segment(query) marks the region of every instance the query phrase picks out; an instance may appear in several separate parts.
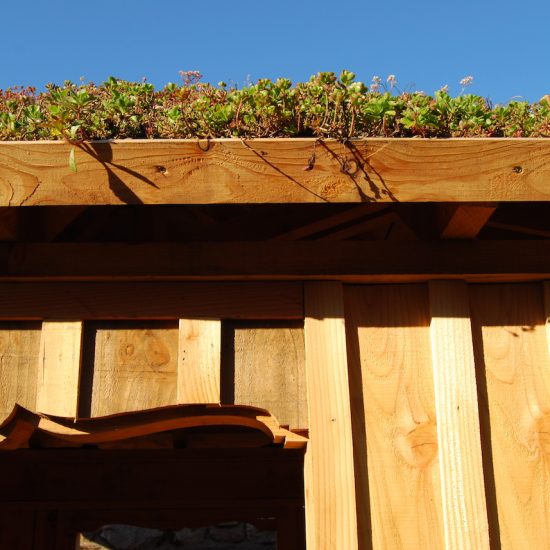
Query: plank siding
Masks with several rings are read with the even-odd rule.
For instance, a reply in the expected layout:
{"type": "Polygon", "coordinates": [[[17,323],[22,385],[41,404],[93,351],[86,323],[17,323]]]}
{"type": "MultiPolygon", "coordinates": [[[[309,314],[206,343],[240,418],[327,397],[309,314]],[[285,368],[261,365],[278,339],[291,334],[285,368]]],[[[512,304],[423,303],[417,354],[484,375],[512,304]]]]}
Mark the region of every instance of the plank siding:
{"type": "Polygon", "coordinates": [[[299,322],[292,323],[284,322],[257,322],[255,323],[228,323],[225,332],[225,337],[228,353],[233,354],[233,364],[227,364],[234,382],[234,393],[233,400],[235,404],[253,405],[268,409],[281,424],[288,425],[292,428],[308,428],[305,370],[305,357],[303,324],[299,322]]]}
{"type": "Polygon", "coordinates": [[[40,348],[41,324],[29,322],[1,322],[0,327],[0,423],[12,411],[14,404],[18,403],[32,410],[36,410],[36,396],[39,353],[40,348]]]}
{"type": "Polygon", "coordinates": [[[85,336],[86,358],[85,368],[92,379],[87,388],[92,393],[85,398],[89,399],[91,416],[99,416],[167,405],[176,404],[178,341],[178,322],[149,322],[127,322],[123,323],[101,322],[88,323],[85,336]]]}
{"type": "Polygon", "coordinates": [[[501,545],[503,550],[514,550],[526,548],[538,549],[548,548],[550,541],[550,484],[548,436],[550,421],[550,363],[545,325],[548,309],[545,315],[542,288],[538,283],[517,285],[473,285],[470,290],[474,330],[479,358],[478,370],[485,379],[490,427],[490,449],[493,467],[501,545]]]}
{"type": "Polygon", "coordinates": [[[360,548],[372,548],[367,543],[372,528],[372,546],[374,550],[416,548],[438,550],[443,547],[443,533],[434,394],[433,385],[427,289],[425,285],[346,286],[345,301],[351,395],[354,424],[354,437],[359,518],[360,548]]]}

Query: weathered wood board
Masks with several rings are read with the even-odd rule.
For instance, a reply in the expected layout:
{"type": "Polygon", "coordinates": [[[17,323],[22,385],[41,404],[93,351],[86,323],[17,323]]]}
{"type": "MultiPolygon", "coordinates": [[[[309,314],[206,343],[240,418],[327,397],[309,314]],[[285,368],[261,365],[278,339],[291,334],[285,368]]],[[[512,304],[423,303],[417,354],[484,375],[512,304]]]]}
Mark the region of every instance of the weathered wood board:
{"type": "Polygon", "coordinates": [[[360,548],[379,550],[416,548],[437,550],[443,547],[443,533],[436,424],[429,326],[428,296],[425,285],[365,285],[345,287],[346,325],[353,425],[360,548]],[[372,531],[372,547],[368,544],[372,531]]]}
{"type": "Polygon", "coordinates": [[[550,144],[546,139],[456,139],[434,140],[406,139],[377,139],[353,140],[344,144],[334,140],[296,139],[283,139],[145,140],[125,140],[84,144],[75,148],[76,173],[70,169],[68,159],[73,145],[63,142],[0,142],[0,206],[134,204],[288,203],[305,202],[452,202],[550,200],[550,168],[547,161],[550,144]],[[307,169],[313,152],[316,160],[312,169],[307,169]]]}
{"type": "Polygon", "coordinates": [[[482,413],[488,416],[485,452],[490,453],[490,463],[494,467],[486,487],[494,488],[498,514],[501,548],[507,550],[548,548],[550,539],[550,483],[548,434],[550,423],[550,363],[545,325],[546,319],[541,284],[524,284],[519,285],[473,285],[470,290],[473,326],[478,358],[478,375],[481,379],[485,402],[489,406],[482,413]]]}
{"type": "Polygon", "coordinates": [[[88,381],[82,391],[92,391],[89,400],[91,416],[99,416],[121,412],[152,408],[165,405],[176,404],[177,366],[178,350],[178,322],[136,322],[123,323],[101,322],[88,323],[85,332],[84,368],[88,381]]]}
{"type": "Polygon", "coordinates": [[[41,323],[31,322],[1,322],[0,327],[0,422],[11,412],[16,402],[32,410],[36,409],[36,395],[39,357],[41,330],[41,323]]]}
{"type": "Polygon", "coordinates": [[[227,387],[233,377],[233,400],[235,404],[255,405],[269,410],[281,424],[288,425],[292,428],[308,428],[305,370],[305,358],[303,324],[299,322],[264,322],[246,323],[228,323],[224,331],[224,341],[225,366],[229,371],[229,377],[226,381],[225,393],[230,393],[232,389],[227,387]]]}

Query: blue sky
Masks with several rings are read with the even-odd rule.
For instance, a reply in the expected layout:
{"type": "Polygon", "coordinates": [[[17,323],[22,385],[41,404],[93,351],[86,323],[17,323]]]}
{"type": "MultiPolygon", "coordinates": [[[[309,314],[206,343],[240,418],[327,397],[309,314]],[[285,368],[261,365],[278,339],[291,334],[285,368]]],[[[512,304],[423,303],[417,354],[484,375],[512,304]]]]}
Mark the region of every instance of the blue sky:
{"type": "Polygon", "coordinates": [[[78,0],[10,0],[3,3],[1,10],[3,52],[0,58],[0,89],[15,85],[32,85],[41,88],[48,82],[77,81],[81,77],[98,83],[111,75],[132,80],[146,78],[156,85],[179,80],[178,70],[200,70],[204,80],[215,83],[221,80],[241,86],[249,79],[284,76],[296,82],[322,70],[339,71],[346,68],[357,73],[359,79],[368,83],[374,74],[384,77],[395,73],[400,89],[430,93],[448,83],[453,94],[460,93],[459,79],[472,74],[475,83],[467,90],[501,103],[518,96],[534,102],[550,91],[550,2],[546,0],[525,0],[513,3],[506,0],[457,0],[453,2],[426,0],[351,0],[342,2],[319,0],[275,0],[271,2],[253,0],[95,0],[89,3],[78,0]]]}

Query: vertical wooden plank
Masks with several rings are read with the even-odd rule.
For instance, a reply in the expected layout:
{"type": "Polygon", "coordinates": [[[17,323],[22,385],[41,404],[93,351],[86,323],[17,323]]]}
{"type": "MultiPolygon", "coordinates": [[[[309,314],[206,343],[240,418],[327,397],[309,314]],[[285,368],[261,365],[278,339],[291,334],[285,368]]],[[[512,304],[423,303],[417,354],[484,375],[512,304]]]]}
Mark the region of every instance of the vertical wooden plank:
{"type": "Polygon", "coordinates": [[[221,320],[201,320],[179,319],[179,338],[177,384],[177,403],[220,403],[221,329],[221,320]]]}
{"type": "Polygon", "coordinates": [[[83,323],[79,321],[45,321],[42,325],[39,362],[37,381],[37,398],[36,407],[39,412],[61,416],[74,417],[78,416],[78,405],[83,323]]]}
{"type": "Polygon", "coordinates": [[[281,424],[296,428],[308,428],[305,371],[305,357],[303,324],[299,322],[286,322],[277,322],[233,323],[228,338],[233,338],[234,403],[257,406],[268,409],[281,424]]]}
{"type": "Polygon", "coordinates": [[[363,540],[369,537],[369,511],[371,516],[372,546],[373,550],[418,548],[424,550],[440,550],[443,546],[443,537],[434,391],[433,387],[428,294],[426,285],[362,285],[345,287],[346,326],[351,387],[352,411],[356,465],[359,532],[363,540]]]}
{"type": "Polygon", "coordinates": [[[445,547],[449,549],[481,549],[489,547],[488,527],[481,448],[478,404],[468,290],[465,284],[459,281],[430,281],[429,288],[431,323],[430,327],[438,436],[445,547]]]}
{"type": "Polygon", "coordinates": [[[309,472],[307,473],[309,486],[306,495],[306,511],[308,550],[356,550],[358,546],[353,452],[349,384],[348,379],[342,284],[335,282],[305,283],[305,335],[306,371],[310,441],[308,447],[309,472]]]}
{"type": "Polygon", "coordinates": [[[40,346],[41,324],[30,322],[1,322],[0,327],[0,423],[12,411],[15,402],[32,410],[36,410],[36,393],[37,385],[36,381],[40,346]]]}
{"type": "Polygon", "coordinates": [[[509,550],[521,548],[535,549],[550,548],[550,359],[548,353],[548,318],[550,314],[550,299],[548,283],[545,283],[545,298],[540,283],[517,284],[472,285],[471,298],[474,333],[478,333],[481,368],[485,375],[490,424],[490,434],[494,480],[502,549],[509,550]]]}
{"type": "Polygon", "coordinates": [[[89,328],[86,332],[86,370],[93,369],[93,376],[90,411],[92,416],[98,416],[176,404],[178,341],[178,322],[156,321],[137,321],[135,322],[104,322],[88,323],[89,328]]]}

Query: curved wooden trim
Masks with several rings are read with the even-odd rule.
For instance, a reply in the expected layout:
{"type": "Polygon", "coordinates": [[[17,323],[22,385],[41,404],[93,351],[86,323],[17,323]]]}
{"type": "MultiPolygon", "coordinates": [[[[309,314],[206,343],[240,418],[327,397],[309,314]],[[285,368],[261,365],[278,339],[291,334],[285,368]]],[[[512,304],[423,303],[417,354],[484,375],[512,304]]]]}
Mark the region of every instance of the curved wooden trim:
{"type": "Polygon", "coordinates": [[[126,440],[131,438],[148,436],[174,430],[202,427],[220,427],[224,426],[248,428],[263,433],[270,443],[288,448],[298,448],[305,447],[307,439],[280,427],[276,419],[265,410],[256,407],[212,404],[200,405],[179,405],[134,412],[130,412],[88,419],[76,419],[35,413],[16,404],[11,414],[0,426],[0,450],[10,450],[28,447],[32,436],[44,436],[47,441],[55,440],[73,445],[96,444],[126,440]]]}

